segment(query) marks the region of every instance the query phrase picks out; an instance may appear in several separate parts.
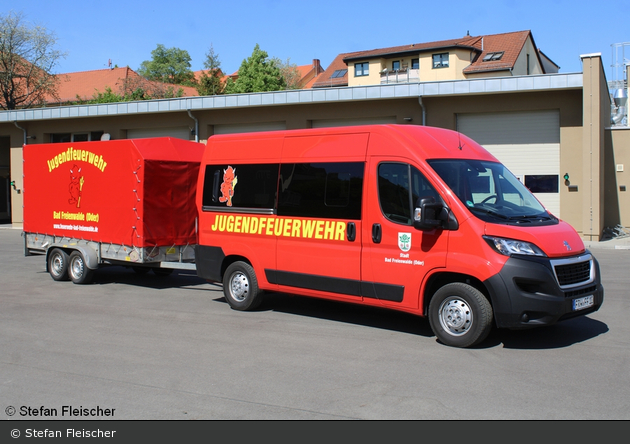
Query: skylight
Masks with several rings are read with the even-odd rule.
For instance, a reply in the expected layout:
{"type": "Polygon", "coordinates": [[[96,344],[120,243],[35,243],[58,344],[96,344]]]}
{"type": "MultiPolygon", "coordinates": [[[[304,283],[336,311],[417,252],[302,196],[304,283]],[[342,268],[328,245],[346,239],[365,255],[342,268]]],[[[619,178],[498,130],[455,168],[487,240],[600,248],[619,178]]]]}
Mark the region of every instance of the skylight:
{"type": "Polygon", "coordinates": [[[486,55],[483,59],[484,62],[492,61],[496,61],[501,59],[504,53],[503,51],[499,52],[491,52],[486,55]]]}
{"type": "Polygon", "coordinates": [[[330,76],[331,80],[333,78],[340,78],[345,76],[348,70],[346,69],[335,70],[334,73],[330,76]]]}

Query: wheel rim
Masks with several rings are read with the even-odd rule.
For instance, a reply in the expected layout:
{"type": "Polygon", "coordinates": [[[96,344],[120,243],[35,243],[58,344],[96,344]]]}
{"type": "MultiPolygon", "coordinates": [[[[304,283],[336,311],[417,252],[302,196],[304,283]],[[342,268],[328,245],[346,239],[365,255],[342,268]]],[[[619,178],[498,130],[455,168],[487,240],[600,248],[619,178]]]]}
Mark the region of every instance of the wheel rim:
{"type": "Polygon", "coordinates": [[[52,273],[56,276],[61,276],[63,272],[64,268],[64,261],[62,255],[57,253],[54,253],[51,259],[51,267],[52,273]]]}
{"type": "Polygon", "coordinates": [[[230,293],[234,299],[240,302],[246,299],[249,291],[249,282],[247,277],[243,272],[238,272],[233,274],[230,280],[230,293]]]}
{"type": "Polygon", "coordinates": [[[439,321],[444,330],[449,334],[455,336],[460,336],[466,334],[472,326],[473,322],[473,314],[470,305],[463,299],[455,296],[451,296],[444,300],[441,305],[439,311],[439,321]]]}
{"type": "Polygon", "coordinates": [[[81,278],[83,274],[84,270],[84,266],[83,261],[80,257],[75,257],[71,262],[70,267],[71,265],[71,272],[74,278],[77,279],[81,278]]]}

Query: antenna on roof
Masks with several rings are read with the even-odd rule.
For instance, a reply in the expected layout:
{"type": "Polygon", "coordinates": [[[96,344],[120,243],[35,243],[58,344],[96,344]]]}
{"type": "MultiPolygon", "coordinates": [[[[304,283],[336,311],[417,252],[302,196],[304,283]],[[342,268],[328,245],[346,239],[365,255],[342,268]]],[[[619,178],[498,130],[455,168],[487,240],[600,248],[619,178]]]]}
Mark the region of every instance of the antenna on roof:
{"type": "Polygon", "coordinates": [[[108,61],[108,68],[111,69],[112,69],[112,61],[110,58],[108,61]]]}

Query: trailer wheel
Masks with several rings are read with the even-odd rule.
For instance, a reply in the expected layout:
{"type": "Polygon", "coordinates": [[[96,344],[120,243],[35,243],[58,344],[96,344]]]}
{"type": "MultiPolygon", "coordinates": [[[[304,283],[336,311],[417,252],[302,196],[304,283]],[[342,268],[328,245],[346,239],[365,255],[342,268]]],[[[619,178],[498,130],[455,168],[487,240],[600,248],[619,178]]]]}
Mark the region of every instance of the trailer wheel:
{"type": "Polygon", "coordinates": [[[49,253],[48,259],[48,270],[53,280],[58,281],[66,281],[69,279],[68,272],[69,255],[63,250],[56,248],[49,253]]]}
{"type": "Polygon", "coordinates": [[[430,302],[429,309],[429,320],[432,330],[443,344],[455,347],[470,347],[483,341],[488,335],[492,327],[493,311],[488,299],[477,289],[467,284],[455,282],[443,286],[436,292],[430,302]]]}
{"type": "Polygon", "coordinates": [[[68,270],[69,276],[73,283],[78,284],[86,284],[91,282],[93,276],[94,270],[89,269],[86,264],[83,255],[79,251],[75,251],[70,254],[69,265],[68,270]]]}
{"type": "Polygon", "coordinates": [[[229,265],[223,277],[223,289],[225,297],[228,303],[233,309],[241,311],[252,310],[258,307],[262,301],[262,292],[259,288],[255,273],[251,265],[241,261],[229,265]]]}

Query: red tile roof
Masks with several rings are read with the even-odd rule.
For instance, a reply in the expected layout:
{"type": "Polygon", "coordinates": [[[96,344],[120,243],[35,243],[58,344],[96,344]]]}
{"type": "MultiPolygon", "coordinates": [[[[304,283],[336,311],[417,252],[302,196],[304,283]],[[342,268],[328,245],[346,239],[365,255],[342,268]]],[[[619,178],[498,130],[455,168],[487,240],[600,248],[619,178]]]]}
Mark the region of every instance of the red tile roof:
{"type": "Polygon", "coordinates": [[[463,72],[467,74],[503,70],[508,70],[514,67],[516,61],[528,37],[534,42],[530,30],[509,33],[481,36],[466,36],[462,38],[406,45],[340,54],[334,60],[313,85],[313,88],[344,86],[348,85],[347,74],[342,77],[330,78],[335,71],[346,69],[353,60],[363,60],[373,58],[384,58],[437,50],[451,48],[460,48],[469,49],[477,54],[473,61],[463,72]],[[483,62],[483,58],[488,54],[494,52],[504,52],[500,60],[483,62]]]}
{"type": "MultiPolygon", "coordinates": [[[[137,80],[138,82],[147,81],[134,71],[127,67],[123,68],[117,68],[61,74],[58,75],[59,82],[58,87],[58,94],[60,101],[50,97],[47,100],[49,104],[75,102],[79,100],[85,101],[93,99],[94,95],[98,93],[104,93],[108,87],[115,93],[120,94],[126,80],[137,80]]],[[[173,85],[176,91],[181,87],[183,91],[184,97],[199,95],[194,87],[190,87],[173,85]]]]}

